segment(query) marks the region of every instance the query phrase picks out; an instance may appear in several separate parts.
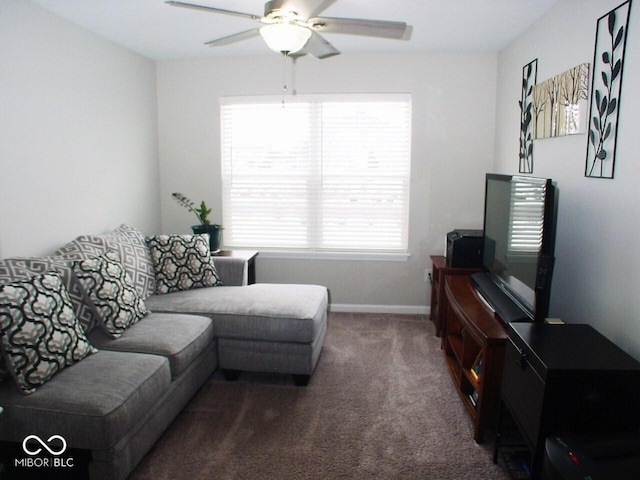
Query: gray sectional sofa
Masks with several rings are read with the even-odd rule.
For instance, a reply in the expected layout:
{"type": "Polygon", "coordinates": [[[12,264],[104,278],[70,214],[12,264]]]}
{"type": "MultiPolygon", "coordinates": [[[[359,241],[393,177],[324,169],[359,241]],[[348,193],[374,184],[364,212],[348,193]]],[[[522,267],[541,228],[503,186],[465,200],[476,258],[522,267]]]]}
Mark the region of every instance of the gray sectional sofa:
{"type": "MultiPolygon", "coordinates": [[[[40,468],[49,467],[45,476],[67,478],[71,472],[95,479],[125,479],[176,416],[214,371],[221,368],[228,379],[235,379],[242,370],[293,375],[297,384],[306,385],[318,362],[326,334],[328,297],[326,288],[318,285],[246,284],[246,261],[231,257],[212,257],[204,261],[214,266],[211,280],[205,285],[198,284],[198,277],[176,277],[178,288],[159,288],[158,263],[147,239],[134,228],[124,225],[105,235],[78,237],[49,258],[0,260],[0,337],[3,341],[3,357],[0,361],[0,448],[0,470],[23,472],[35,465],[32,453],[39,449],[40,468]],[[71,358],[67,351],[67,364],[39,384],[26,395],[25,385],[16,380],[24,370],[12,365],[8,355],[20,336],[11,330],[6,298],[9,287],[47,276],[54,271],[74,312],[76,320],[87,340],[82,358],[71,358]],[[107,281],[98,288],[92,284],[93,272],[79,271],[78,267],[105,256],[106,251],[117,252],[126,277],[143,302],[135,305],[141,310],[140,318],[123,327],[121,316],[109,325],[103,312],[115,315],[107,298],[107,310],[90,290],[108,291],[107,281]],[[64,453],[56,455],[58,465],[43,444],[57,452],[64,447],[64,453]],[[74,466],[59,467],[67,458],[74,466]]],[[[169,277],[176,272],[172,263],[167,269],[169,277]]]]}

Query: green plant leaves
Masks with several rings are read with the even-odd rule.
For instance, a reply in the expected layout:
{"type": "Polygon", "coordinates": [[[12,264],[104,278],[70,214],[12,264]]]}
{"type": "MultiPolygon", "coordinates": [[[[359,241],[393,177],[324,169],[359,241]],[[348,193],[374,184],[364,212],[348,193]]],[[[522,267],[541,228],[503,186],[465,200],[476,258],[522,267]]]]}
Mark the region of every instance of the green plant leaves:
{"type": "Polygon", "coordinates": [[[211,212],[211,209],[207,207],[205,202],[202,200],[198,208],[195,207],[195,203],[188,198],[184,195],[175,191],[172,196],[179,204],[194,214],[198,219],[200,223],[206,225],[210,224],[209,216],[211,212]]]}

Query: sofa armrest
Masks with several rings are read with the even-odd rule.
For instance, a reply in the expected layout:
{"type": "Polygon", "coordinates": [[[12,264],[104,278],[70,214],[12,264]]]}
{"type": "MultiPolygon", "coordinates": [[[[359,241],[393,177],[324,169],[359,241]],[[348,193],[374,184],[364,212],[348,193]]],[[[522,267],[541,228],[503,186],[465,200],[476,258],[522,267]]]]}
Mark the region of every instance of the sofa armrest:
{"type": "Polygon", "coordinates": [[[243,258],[220,256],[214,256],[213,259],[215,266],[221,281],[224,286],[242,286],[248,284],[248,262],[243,258]]]}

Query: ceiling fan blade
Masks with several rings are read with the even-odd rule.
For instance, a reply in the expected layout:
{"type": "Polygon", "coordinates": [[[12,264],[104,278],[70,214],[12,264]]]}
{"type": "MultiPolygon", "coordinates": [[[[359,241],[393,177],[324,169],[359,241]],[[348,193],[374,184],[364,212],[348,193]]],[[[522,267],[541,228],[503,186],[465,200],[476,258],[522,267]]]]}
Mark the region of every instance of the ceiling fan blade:
{"type": "Polygon", "coordinates": [[[407,24],[403,22],[342,18],[320,17],[308,18],[308,22],[314,30],[324,33],[334,33],[359,35],[388,38],[397,39],[402,39],[405,35],[407,28],[407,24]]]}
{"type": "Polygon", "coordinates": [[[259,29],[252,29],[249,30],[230,35],[206,42],[205,45],[212,46],[223,46],[244,40],[259,36],[259,29]]]}
{"type": "Polygon", "coordinates": [[[293,11],[297,13],[300,18],[305,19],[318,15],[337,0],[271,0],[265,6],[265,16],[269,11],[276,10],[293,11]]]}
{"type": "Polygon", "coordinates": [[[299,51],[291,55],[294,56],[300,56],[306,54],[310,54],[320,59],[328,58],[340,54],[340,51],[336,49],[333,45],[316,32],[312,31],[312,34],[305,46],[299,51]]]}
{"type": "Polygon", "coordinates": [[[256,15],[228,10],[212,7],[195,4],[188,3],[177,1],[166,1],[165,3],[174,6],[193,9],[206,11],[214,13],[218,13],[230,15],[238,16],[258,21],[261,21],[262,17],[256,15]]]}

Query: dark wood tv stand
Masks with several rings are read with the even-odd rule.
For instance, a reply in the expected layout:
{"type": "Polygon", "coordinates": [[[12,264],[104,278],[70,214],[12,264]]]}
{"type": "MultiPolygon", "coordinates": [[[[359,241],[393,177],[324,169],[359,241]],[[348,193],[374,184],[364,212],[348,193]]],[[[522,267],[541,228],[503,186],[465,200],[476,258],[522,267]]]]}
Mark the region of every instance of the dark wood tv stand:
{"type": "Polygon", "coordinates": [[[431,286],[430,315],[430,319],[434,324],[436,332],[436,336],[442,337],[444,326],[444,308],[440,307],[444,305],[445,295],[445,287],[444,289],[445,278],[450,275],[468,275],[475,272],[482,271],[478,268],[470,268],[452,267],[448,265],[446,257],[438,255],[431,255],[430,258],[432,263],[431,286]]]}
{"type": "Polygon", "coordinates": [[[443,307],[444,327],[442,346],[451,377],[464,405],[474,421],[474,440],[479,443],[483,441],[486,426],[495,427],[498,415],[502,375],[507,334],[505,324],[480,301],[468,275],[446,276],[445,285],[445,299],[443,307]]]}

